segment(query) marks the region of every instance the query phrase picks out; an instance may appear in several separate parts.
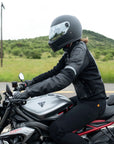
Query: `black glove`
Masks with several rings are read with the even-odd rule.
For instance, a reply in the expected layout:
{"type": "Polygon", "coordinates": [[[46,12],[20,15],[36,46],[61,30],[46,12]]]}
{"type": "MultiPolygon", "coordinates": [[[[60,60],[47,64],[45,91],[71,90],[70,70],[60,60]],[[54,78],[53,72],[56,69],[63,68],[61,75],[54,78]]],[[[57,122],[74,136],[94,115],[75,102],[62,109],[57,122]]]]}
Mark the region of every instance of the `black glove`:
{"type": "Polygon", "coordinates": [[[13,96],[14,99],[25,99],[29,98],[29,97],[26,91],[22,92],[23,93],[19,92],[15,92],[13,96]]]}

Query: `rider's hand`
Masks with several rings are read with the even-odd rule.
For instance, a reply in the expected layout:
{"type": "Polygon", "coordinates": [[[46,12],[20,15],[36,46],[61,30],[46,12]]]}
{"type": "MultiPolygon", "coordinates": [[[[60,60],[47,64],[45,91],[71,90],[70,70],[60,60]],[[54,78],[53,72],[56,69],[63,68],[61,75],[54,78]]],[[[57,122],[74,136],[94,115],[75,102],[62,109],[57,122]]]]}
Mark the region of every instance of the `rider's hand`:
{"type": "Polygon", "coordinates": [[[14,99],[25,99],[29,98],[29,97],[26,91],[22,92],[23,93],[19,92],[15,92],[13,96],[14,99]]]}

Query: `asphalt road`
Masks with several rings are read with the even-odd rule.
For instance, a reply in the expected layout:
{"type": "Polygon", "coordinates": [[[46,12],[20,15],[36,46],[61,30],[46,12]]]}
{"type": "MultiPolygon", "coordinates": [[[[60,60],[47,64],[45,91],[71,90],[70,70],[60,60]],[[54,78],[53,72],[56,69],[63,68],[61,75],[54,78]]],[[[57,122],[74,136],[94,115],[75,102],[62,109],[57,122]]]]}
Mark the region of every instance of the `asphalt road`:
{"type": "MultiPolygon", "coordinates": [[[[71,97],[76,95],[73,85],[71,85],[66,88],[60,91],[56,92],[57,93],[64,95],[68,97],[71,97]]],[[[113,94],[114,96],[114,84],[106,83],[105,86],[105,88],[107,95],[108,96],[113,94]]],[[[11,83],[7,82],[0,82],[0,93],[4,93],[2,92],[5,91],[6,87],[5,89],[6,85],[7,83],[10,87],[11,89],[12,87],[11,83]]]]}

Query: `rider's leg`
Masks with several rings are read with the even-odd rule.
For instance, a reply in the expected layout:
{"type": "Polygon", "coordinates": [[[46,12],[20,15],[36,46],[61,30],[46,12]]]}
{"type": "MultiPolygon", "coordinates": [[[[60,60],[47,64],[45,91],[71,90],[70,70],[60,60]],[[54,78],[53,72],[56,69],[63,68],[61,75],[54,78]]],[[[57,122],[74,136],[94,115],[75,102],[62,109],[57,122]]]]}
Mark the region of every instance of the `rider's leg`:
{"type": "Polygon", "coordinates": [[[49,129],[50,135],[53,140],[58,144],[89,144],[83,138],[78,135],[73,133],[72,131],[81,129],[82,128],[87,124],[92,121],[96,119],[99,115],[99,113],[103,112],[103,108],[105,108],[105,104],[104,100],[95,100],[93,101],[84,101],[79,103],[79,104],[63,115],[58,119],[54,122],[52,124],[49,129]]]}

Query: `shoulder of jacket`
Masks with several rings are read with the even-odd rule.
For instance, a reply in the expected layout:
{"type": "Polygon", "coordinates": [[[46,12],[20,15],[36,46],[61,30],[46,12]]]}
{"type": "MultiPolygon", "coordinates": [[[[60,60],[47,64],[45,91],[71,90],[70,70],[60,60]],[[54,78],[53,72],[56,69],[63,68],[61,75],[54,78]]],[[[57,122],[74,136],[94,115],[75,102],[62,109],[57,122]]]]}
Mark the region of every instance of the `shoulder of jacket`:
{"type": "Polygon", "coordinates": [[[73,53],[78,50],[81,49],[79,50],[86,51],[87,49],[86,44],[82,41],[81,41],[77,43],[76,44],[72,50],[71,53],[73,53]]]}
{"type": "Polygon", "coordinates": [[[86,45],[83,41],[79,41],[81,42],[75,43],[77,44],[73,47],[78,48],[83,48],[81,49],[85,48],[83,49],[87,49],[86,46],[86,45]]]}

